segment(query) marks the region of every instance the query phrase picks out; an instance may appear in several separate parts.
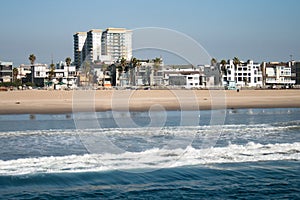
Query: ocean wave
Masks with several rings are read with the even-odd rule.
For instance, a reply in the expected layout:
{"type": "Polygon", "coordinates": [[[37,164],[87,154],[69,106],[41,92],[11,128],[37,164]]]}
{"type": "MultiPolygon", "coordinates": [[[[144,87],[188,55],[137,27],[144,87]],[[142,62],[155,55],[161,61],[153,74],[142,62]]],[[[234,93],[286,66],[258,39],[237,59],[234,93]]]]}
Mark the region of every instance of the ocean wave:
{"type": "Polygon", "coordinates": [[[100,154],[88,154],[80,155],[58,156],[26,158],[12,160],[0,161],[0,176],[13,175],[20,175],[42,173],[65,173],[88,172],[94,172],[116,170],[124,170],[147,169],[153,170],[163,168],[168,168],[186,166],[225,163],[253,162],[262,161],[285,160],[300,160],[300,142],[277,144],[268,144],[264,145],[259,143],[250,142],[244,145],[230,144],[225,147],[217,147],[205,149],[197,149],[189,146],[185,149],[164,149],[156,148],[150,149],[140,152],[127,152],[119,154],[112,154],[108,153],[100,154]]]}
{"type": "Polygon", "coordinates": [[[156,127],[148,127],[126,128],[109,128],[87,129],[67,129],[39,130],[17,131],[12,131],[0,132],[0,139],[13,136],[15,137],[22,136],[27,136],[46,135],[46,136],[62,134],[67,135],[86,135],[98,133],[105,134],[108,136],[119,135],[137,135],[153,136],[163,134],[187,135],[196,134],[206,134],[215,133],[216,130],[223,133],[230,133],[234,132],[239,133],[249,133],[247,132],[256,133],[266,133],[272,131],[276,131],[277,132],[285,130],[291,130],[300,129],[300,120],[285,122],[269,124],[252,124],[248,125],[244,124],[217,125],[190,126],[178,126],[156,127]]]}

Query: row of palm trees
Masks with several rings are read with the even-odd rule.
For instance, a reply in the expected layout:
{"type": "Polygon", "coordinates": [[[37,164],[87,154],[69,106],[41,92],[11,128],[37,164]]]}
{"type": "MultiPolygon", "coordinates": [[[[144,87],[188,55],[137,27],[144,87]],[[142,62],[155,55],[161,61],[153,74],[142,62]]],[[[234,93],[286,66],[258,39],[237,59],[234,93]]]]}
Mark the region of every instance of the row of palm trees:
{"type": "MultiPolygon", "coordinates": [[[[129,61],[128,62],[125,58],[121,58],[118,62],[107,67],[105,71],[109,71],[112,79],[112,85],[115,86],[116,86],[117,82],[116,84],[115,79],[120,80],[123,74],[127,74],[129,83],[133,83],[135,82],[134,78],[134,74],[135,70],[139,70],[139,68],[141,65],[141,60],[138,59],[134,57],[129,61]]],[[[153,68],[153,74],[157,75],[157,73],[159,69],[159,67],[162,62],[161,58],[157,58],[159,57],[156,58],[151,61],[154,63],[153,68]]]]}
{"type": "MultiPolygon", "coordinates": [[[[48,76],[48,81],[54,80],[53,79],[53,78],[55,75],[55,66],[53,62],[50,65],[50,70],[48,76]]],[[[30,62],[32,69],[36,60],[36,56],[34,54],[30,54],[28,58],[30,62]]],[[[68,56],[65,60],[67,67],[68,65],[68,70],[67,74],[69,75],[69,67],[71,63],[71,58],[69,57],[68,56]]],[[[14,68],[13,74],[15,77],[15,81],[18,74],[18,69],[16,68],[14,68]]],[[[34,75],[32,72],[31,76],[32,84],[34,83],[34,75]]]]}
{"type": "MultiPolygon", "coordinates": [[[[227,72],[226,67],[227,61],[223,59],[223,60],[220,61],[221,66],[221,70],[223,74],[227,75],[227,72]]],[[[233,59],[233,63],[235,67],[235,70],[237,70],[237,67],[241,62],[238,57],[234,57],[233,59]]],[[[216,66],[217,62],[216,58],[212,58],[211,60],[211,64],[212,66],[216,66]]]]}

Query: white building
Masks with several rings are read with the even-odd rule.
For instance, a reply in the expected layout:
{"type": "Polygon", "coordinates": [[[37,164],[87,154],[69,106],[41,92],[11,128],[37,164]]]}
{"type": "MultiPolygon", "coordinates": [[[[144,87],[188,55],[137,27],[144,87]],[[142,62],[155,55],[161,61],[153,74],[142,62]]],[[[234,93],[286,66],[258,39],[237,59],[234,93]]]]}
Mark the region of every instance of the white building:
{"type": "Polygon", "coordinates": [[[54,87],[57,84],[61,85],[60,87],[76,88],[77,83],[76,70],[76,66],[67,66],[65,62],[59,62],[55,67],[53,71],[53,75],[52,80],[48,80],[51,70],[47,64],[34,64],[33,66],[29,65],[20,65],[19,70],[19,74],[18,78],[23,78],[25,82],[26,81],[35,83],[38,86],[45,86],[50,85],[54,87]],[[51,82],[51,84],[48,83],[51,82]]]}
{"type": "Polygon", "coordinates": [[[93,29],[88,32],[87,31],[86,47],[86,51],[85,60],[90,61],[88,62],[93,62],[99,60],[101,60],[101,46],[102,30],[98,29],[93,29]]]}
{"type": "Polygon", "coordinates": [[[107,28],[102,34],[102,55],[106,55],[111,56],[112,60],[115,61],[122,59],[120,58],[125,58],[128,62],[132,57],[132,31],[124,28],[107,28]]]}
{"type": "Polygon", "coordinates": [[[290,62],[286,63],[282,62],[268,62],[270,63],[263,62],[263,64],[262,64],[265,74],[265,84],[266,86],[271,85],[292,85],[296,83],[296,81],[294,80],[292,80],[292,73],[291,64],[290,62]]]}
{"type": "Polygon", "coordinates": [[[225,66],[225,73],[223,73],[223,84],[226,86],[227,83],[233,81],[236,83],[236,86],[241,87],[259,87],[263,86],[263,78],[261,69],[261,65],[258,63],[254,63],[251,59],[246,62],[241,61],[239,62],[241,63],[236,66],[234,65],[233,60],[229,60],[225,66]]]}
{"type": "Polygon", "coordinates": [[[86,39],[87,37],[87,33],[85,32],[78,32],[73,35],[74,43],[74,63],[77,68],[79,68],[81,64],[84,60],[86,54],[84,46],[85,46],[86,39]]]}
{"type": "Polygon", "coordinates": [[[200,75],[198,74],[182,75],[184,74],[170,74],[168,78],[169,80],[169,86],[177,86],[187,88],[196,88],[200,87],[200,75]]]}
{"type": "Polygon", "coordinates": [[[125,58],[128,62],[132,57],[132,31],[124,28],[108,28],[104,31],[97,29],[93,29],[87,32],[78,32],[73,35],[74,41],[74,62],[76,67],[78,68],[86,61],[90,63],[93,62],[111,63],[114,61],[120,60],[121,58],[125,58]]]}
{"type": "Polygon", "coordinates": [[[188,68],[186,69],[169,69],[164,71],[164,76],[168,83],[167,85],[171,86],[189,88],[198,88],[202,86],[201,83],[201,77],[200,70],[198,69],[192,68],[188,68]]]}

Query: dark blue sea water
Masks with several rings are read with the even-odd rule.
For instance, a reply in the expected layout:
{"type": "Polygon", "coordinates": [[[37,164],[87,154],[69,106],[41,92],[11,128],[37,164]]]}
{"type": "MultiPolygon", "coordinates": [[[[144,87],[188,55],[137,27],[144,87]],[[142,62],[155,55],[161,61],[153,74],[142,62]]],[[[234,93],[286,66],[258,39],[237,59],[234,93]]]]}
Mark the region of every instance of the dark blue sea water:
{"type": "Polygon", "coordinates": [[[125,113],[121,112],[79,113],[59,115],[0,115],[0,199],[162,199],[300,199],[300,108],[291,109],[249,109],[202,111],[197,112],[193,111],[140,112],[125,113]]]}

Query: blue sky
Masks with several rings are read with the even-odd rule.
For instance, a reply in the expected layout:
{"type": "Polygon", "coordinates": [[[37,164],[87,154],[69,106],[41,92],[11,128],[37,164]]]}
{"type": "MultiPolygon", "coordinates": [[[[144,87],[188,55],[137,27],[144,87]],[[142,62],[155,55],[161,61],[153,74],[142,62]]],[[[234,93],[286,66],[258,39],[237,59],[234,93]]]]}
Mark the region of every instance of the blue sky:
{"type": "Polygon", "coordinates": [[[206,49],[211,56],[219,60],[232,58],[236,56],[243,60],[253,59],[255,61],[288,61],[291,54],[295,60],[300,60],[300,28],[299,24],[300,14],[300,1],[296,0],[168,0],[116,0],[112,1],[104,0],[25,0],[1,0],[0,5],[0,25],[1,29],[0,42],[0,61],[12,61],[17,65],[29,62],[28,58],[29,54],[34,53],[39,63],[50,63],[52,54],[55,62],[69,57],[73,58],[73,34],[78,31],[87,31],[94,28],[121,27],[131,29],[143,27],[160,27],[172,29],[186,34],[194,39],[206,49]]]}

